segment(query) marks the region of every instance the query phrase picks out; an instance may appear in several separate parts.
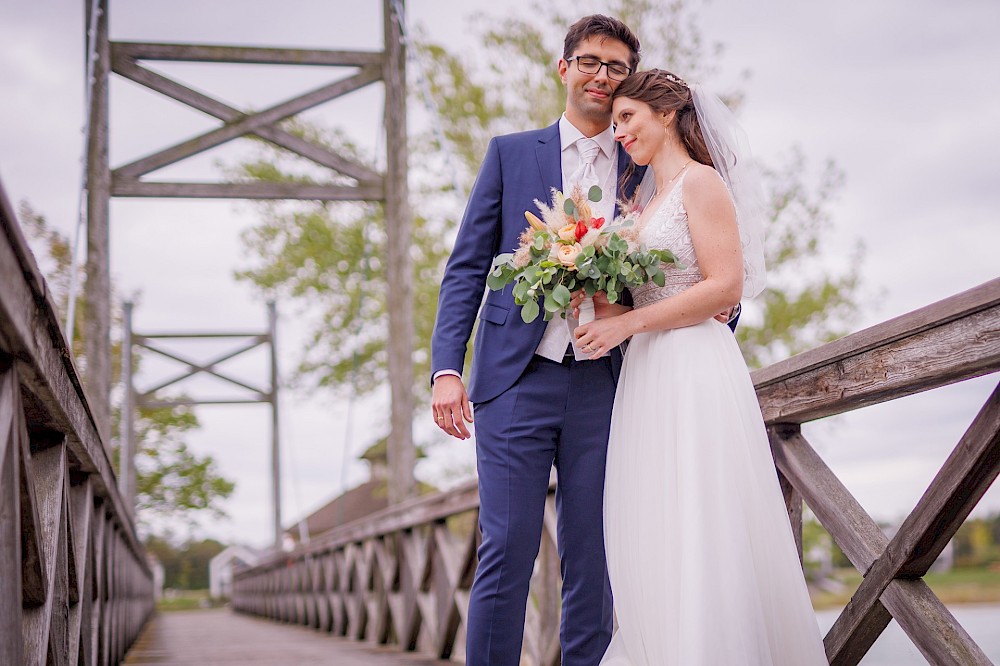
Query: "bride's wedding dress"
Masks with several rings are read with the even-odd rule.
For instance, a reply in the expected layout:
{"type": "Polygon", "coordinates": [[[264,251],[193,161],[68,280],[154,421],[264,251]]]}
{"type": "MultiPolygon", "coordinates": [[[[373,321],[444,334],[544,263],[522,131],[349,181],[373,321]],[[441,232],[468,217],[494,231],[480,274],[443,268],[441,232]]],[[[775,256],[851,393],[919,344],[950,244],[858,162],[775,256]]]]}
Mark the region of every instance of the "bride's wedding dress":
{"type": "MultiPolygon", "coordinates": [[[[727,326],[713,319],[689,327],[635,335],[629,345],[617,390],[608,451],[604,508],[606,550],[618,629],[601,663],[610,666],[808,666],[828,663],[799,562],[754,388],[734,336],[727,326]]],[[[682,291],[701,279],[682,200],[684,175],[639,233],[646,247],[671,249],[687,268],[666,267],[666,286],[660,289],[651,283],[633,291],[634,307],[642,307],[682,291]]]]}

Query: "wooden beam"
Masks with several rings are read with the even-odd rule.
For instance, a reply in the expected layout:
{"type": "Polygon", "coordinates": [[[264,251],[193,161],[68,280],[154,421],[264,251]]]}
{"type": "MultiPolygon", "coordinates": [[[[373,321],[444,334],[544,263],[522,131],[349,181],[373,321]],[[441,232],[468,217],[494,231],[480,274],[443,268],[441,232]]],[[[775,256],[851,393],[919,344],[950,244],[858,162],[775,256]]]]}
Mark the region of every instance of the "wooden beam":
{"type": "MultiPolygon", "coordinates": [[[[247,114],[157,73],[141,67],[133,60],[119,53],[114,56],[113,65],[114,72],[137,83],[230,124],[244,118],[247,114]]],[[[274,126],[258,128],[253,134],[325,167],[332,169],[366,184],[382,183],[382,176],[366,166],[274,126]]]]}
{"type": "Polygon", "coordinates": [[[945,666],[993,666],[993,662],[986,656],[972,638],[923,580],[905,580],[897,579],[892,582],[884,593],[881,600],[893,617],[930,664],[945,666]]]}
{"type": "Polygon", "coordinates": [[[91,474],[96,494],[105,501],[105,510],[119,526],[130,549],[144,563],[144,551],[137,538],[131,516],[126,510],[117,489],[110,461],[88,403],[47,287],[24,238],[7,196],[0,181],[0,348],[15,356],[20,382],[44,405],[47,415],[46,427],[66,435],[66,445],[82,472],[91,474]]]}
{"type": "Polygon", "coordinates": [[[402,22],[403,0],[383,0],[385,59],[385,123],[387,150],[385,209],[387,243],[386,280],[386,294],[388,326],[387,365],[390,388],[390,431],[387,445],[389,478],[388,483],[389,503],[397,503],[416,494],[414,471],[416,456],[412,438],[414,403],[413,353],[414,343],[413,291],[414,280],[411,242],[412,212],[409,204],[405,51],[402,22]]]}
{"type": "Polygon", "coordinates": [[[329,201],[356,201],[365,200],[378,201],[384,198],[382,187],[370,185],[360,186],[345,186],[291,183],[194,183],[172,182],[146,182],[135,180],[116,179],[113,183],[112,194],[118,197],[189,198],[229,198],[262,200],[287,199],[329,201]]]}
{"type": "Polygon", "coordinates": [[[947,460],[913,511],[903,523],[883,553],[872,566],[831,630],[831,635],[848,637],[857,632],[873,613],[880,612],[876,608],[885,589],[895,578],[918,578],[925,574],[1000,472],[1000,386],[994,391],[977,417],[947,460]]]}
{"type": "Polygon", "coordinates": [[[141,345],[143,348],[189,367],[190,371],[163,382],[143,392],[143,397],[147,397],[168,386],[179,382],[200,372],[204,372],[243,388],[255,393],[264,394],[268,392],[240,381],[216,371],[214,367],[239,355],[252,350],[267,342],[270,338],[262,337],[253,341],[248,345],[243,346],[214,359],[203,365],[195,363],[178,355],[147,344],[141,345]]]}
{"type": "MultiPolygon", "coordinates": [[[[888,539],[848,490],[801,435],[798,425],[769,426],[768,431],[773,456],[780,475],[799,493],[854,566],[863,573],[875,562],[888,543],[888,539]]],[[[824,639],[826,651],[831,663],[840,666],[853,665],[865,655],[891,619],[885,608],[878,604],[864,626],[865,630],[846,637],[832,631],[824,639]]]]}
{"type": "Polygon", "coordinates": [[[1000,370],[1000,346],[988,332],[1000,330],[1000,282],[999,278],[961,294],[754,372],[752,376],[766,423],[800,423],[882,402],[1000,370]]]}
{"type": "Polygon", "coordinates": [[[212,404],[216,405],[227,404],[246,404],[269,403],[270,399],[269,396],[261,394],[254,398],[238,399],[185,399],[163,400],[148,400],[141,396],[137,397],[137,404],[141,406],[155,409],[159,408],[183,406],[206,405],[212,404]]]}
{"type": "Polygon", "coordinates": [[[110,321],[111,323],[111,291],[109,239],[111,182],[108,146],[110,55],[108,17],[108,0],[99,0],[96,27],[92,80],[84,83],[90,86],[90,97],[86,160],[87,254],[83,295],[86,303],[84,310],[85,349],[87,361],[86,384],[89,404],[102,442],[110,451],[111,419],[110,397],[112,377],[110,321]]]}
{"type": "Polygon", "coordinates": [[[362,69],[356,74],[295,97],[256,113],[245,116],[241,119],[197,136],[115,169],[112,175],[117,178],[134,178],[177,162],[244,135],[248,134],[309,109],[364,87],[380,79],[380,68],[370,66],[362,69]]]}
{"type": "Polygon", "coordinates": [[[797,425],[780,425],[768,427],[772,453],[779,472],[790,482],[857,569],[863,574],[883,552],[889,541],[881,530],[801,434],[797,425]]]}
{"type": "MultiPolygon", "coordinates": [[[[0,663],[15,664],[22,662],[23,580],[29,570],[31,578],[40,579],[43,575],[41,565],[27,566],[24,557],[27,544],[22,543],[33,534],[25,529],[24,506],[20,454],[22,434],[16,428],[15,415],[20,413],[20,386],[9,357],[0,359],[0,581],[3,581],[4,594],[0,595],[0,634],[5,637],[0,643],[0,663]]],[[[44,584],[42,587],[41,599],[44,603],[44,584]]]]}
{"type": "MultiPolygon", "coordinates": [[[[981,650],[922,581],[894,579],[888,586],[860,623],[842,615],[823,641],[831,664],[853,664],[864,655],[888,622],[887,609],[925,656],[932,655],[931,663],[952,664],[989,664],[980,660],[981,650]],[[859,628],[852,633],[843,629],[842,619],[859,628]],[[949,655],[957,655],[970,660],[953,659],[949,655]]],[[[857,569],[868,577],[873,565],[888,548],[888,539],[801,435],[796,425],[769,426],[772,451],[779,470],[802,494],[806,502],[857,569]]],[[[850,606],[843,611],[849,614],[854,612],[850,606]]]]}
{"type": "Polygon", "coordinates": [[[376,51],[302,49],[253,47],[246,46],[114,41],[112,45],[113,52],[138,60],[147,60],[285,65],[340,66],[362,67],[381,64],[383,53],[376,51]]]}
{"type": "Polygon", "coordinates": [[[258,331],[238,332],[231,332],[193,333],[183,332],[166,332],[142,334],[138,333],[133,333],[133,339],[136,345],[147,346],[147,340],[164,339],[179,339],[183,338],[198,339],[229,338],[243,337],[259,339],[259,343],[263,343],[267,341],[267,333],[262,333],[258,331]]]}

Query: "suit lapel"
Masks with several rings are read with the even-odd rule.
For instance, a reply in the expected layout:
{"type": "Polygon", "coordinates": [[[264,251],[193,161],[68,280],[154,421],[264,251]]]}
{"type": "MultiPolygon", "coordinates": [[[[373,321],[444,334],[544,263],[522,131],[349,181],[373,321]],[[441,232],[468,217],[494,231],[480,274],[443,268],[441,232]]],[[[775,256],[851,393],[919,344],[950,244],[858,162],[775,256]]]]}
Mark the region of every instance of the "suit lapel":
{"type": "Polygon", "coordinates": [[[550,192],[553,187],[562,191],[562,171],[560,135],[557,122],[545,129],[539,137],[535,152],[540,174],[541,182],[543,186],[543,194],[539,199],[547,202],[551,199],[550,192]]]}
{"type": "Polygon", "coordinates": [[[618,203],[619,201],[631,199],[644,174],[646,167],[638,166],[634,167],[633,172],[623,185],[621,177],[632,163],[630,158],[620,145],[617,148],[618,166],[617,189],[617,196],[615,206],[615,218],[620,215],[618,203]]]}

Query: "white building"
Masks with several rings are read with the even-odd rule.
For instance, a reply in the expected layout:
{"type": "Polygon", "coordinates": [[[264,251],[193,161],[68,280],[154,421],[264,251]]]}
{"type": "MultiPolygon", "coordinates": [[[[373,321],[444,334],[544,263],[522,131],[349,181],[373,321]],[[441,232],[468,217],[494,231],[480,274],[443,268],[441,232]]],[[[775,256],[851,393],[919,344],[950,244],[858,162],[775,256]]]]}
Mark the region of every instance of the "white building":
{"type": "Polygon", "coordinates": [[[210,595],[212,599],[231,598],[233,576],[235,569],[241,566],[253,566],[260,560],[261,553],[250,548],[237,545],[228,547],[210,560],[210,595]]]}

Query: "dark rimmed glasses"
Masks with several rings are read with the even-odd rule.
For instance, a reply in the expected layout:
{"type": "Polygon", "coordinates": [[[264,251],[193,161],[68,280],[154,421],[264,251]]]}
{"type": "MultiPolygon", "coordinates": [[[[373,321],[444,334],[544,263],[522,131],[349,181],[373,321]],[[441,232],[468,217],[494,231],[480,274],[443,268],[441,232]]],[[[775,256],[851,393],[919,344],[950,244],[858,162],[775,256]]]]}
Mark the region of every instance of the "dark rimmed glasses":
{"type": "Polygon", "coordinates": [[[611,63],[602,61],[595,57],[589,56],[571,56],[565,60],[571,62],[576,61],[579,71],[584,74],[595,75],[599,72],[602,66],[606,67],[608,77],[617,81],[622,81],[632,73],[632,69],[629,67],[620,63],[611,63]]]}

